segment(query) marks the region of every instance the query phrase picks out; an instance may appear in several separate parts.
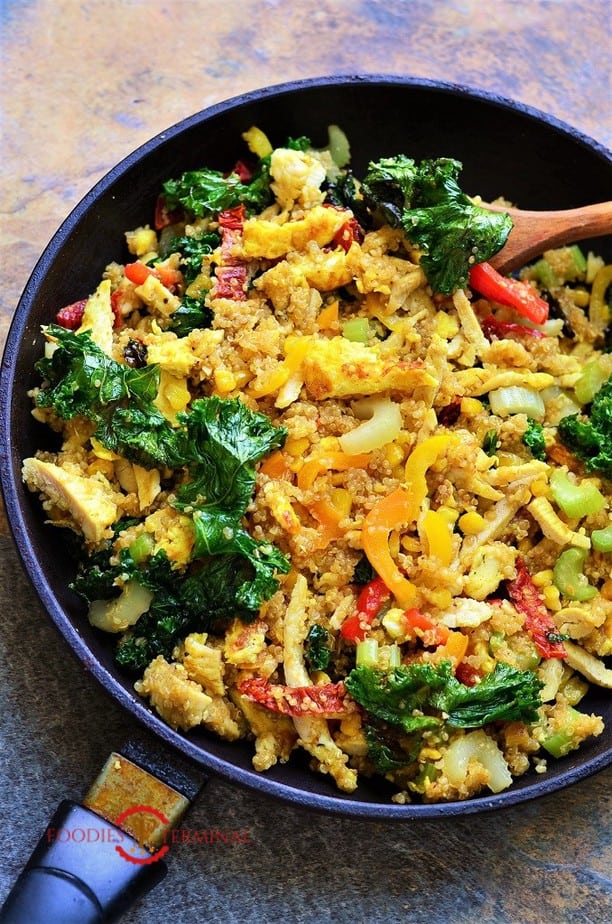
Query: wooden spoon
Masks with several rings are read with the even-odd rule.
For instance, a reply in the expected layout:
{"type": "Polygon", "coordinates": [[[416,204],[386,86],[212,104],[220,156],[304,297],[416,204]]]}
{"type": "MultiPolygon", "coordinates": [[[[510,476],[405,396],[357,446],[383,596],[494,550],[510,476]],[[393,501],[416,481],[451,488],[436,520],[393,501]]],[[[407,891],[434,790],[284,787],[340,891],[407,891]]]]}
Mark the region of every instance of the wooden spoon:
{"type": "Polygon", "coordinates": [[[554,211],[530,211],[482,203],[483,207],[499,212],[507,212],[512,218],[513,226],[507,241],[503,248],[488,261],[498,272],[507,273],[522,266],[548,249],[563,246],[592,237],[600,237],[612,232],[612,200],[574,209],[554,211]]]}

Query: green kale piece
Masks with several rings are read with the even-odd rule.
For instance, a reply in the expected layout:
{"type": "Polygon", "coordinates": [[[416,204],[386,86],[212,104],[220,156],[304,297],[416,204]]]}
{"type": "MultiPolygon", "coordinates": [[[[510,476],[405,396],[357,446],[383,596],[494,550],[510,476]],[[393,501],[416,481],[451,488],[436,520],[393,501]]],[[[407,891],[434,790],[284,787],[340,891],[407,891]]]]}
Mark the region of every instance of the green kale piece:
{"type": "Polygon", "coordinates": [[[447,158],[424,160],[419,165],[405,154],[370,163],[362,187],[363,196],[371,209],[380,211],[386,221],[396,227],[403,227],[408,239],[422,249],[421,263],[434,290],[447,295],[468,284],[470,266],[487,260],[504,246],[512,226],[510,215],[490,211],[474,204],[458,185],[458,177],[463,165],[459,161],[447,158]]]}
{"type": "Polygon", "coordinates": [[[527,428],[522,437],[522,441],[529,450],[534,458],[542,461],[546,461],[546,447],[543,426],[531,418],[529,418],[527,428]]]}
{"type": "Polygon", "coordinates": [[[542,685],[533,672],[518,670],[504,663],[497,663],[494,671],[473,687],[464,686],[453,676],[451,661],[444,661],[436,666],[429,664],[413,664],[396,668],[387,673],[363,666],[353,669],[345,681],[346,687],[353,697],[370,715],[400,727],[409,734],[438,726],[443,722],[454,727],[471,728],[502,720],[536,721],[540,700],[539,691],[542,685]],[[439,715],[428,714],[424,710],[435,710],[439,715]],[[446,714],[443,720],[439,713],[446,714]]]}
{"type": "Polygon", "coordinates": [[[97,425],[94,435],[106,448],[148,468],[164,464],[174,468],[176,433],[153,403],[158,391],[160,371],[158,365],[152,364],[136,368],[116,362],[96,345],[89,332],[75,333],[57,325],[49,325],[46,332],[58,343],[52,356],[41,359],[35,366],[45,381],[43,387],[36,395],[36,406],[51,408],[62,419],[69,420],[77,416],[85,417],[97,425]]]}
{"type": "Polygon", "coordinates": [[[183,296],[180,305],[171,315],[169,327],[178,337],[183,337],[188,335],[192,330],[210,328],[214,315],[211,309],[205,304],[204,300],[183,296]]]}
{"type": "Polygon", "coordinates": [[[594,396],[589,415],[570,415],[561,419],[558,425],[558,434],[562,441],[584,464],[588,472],[599,472],[612,479],[612,375],[594,396]]]}
{"type": "Polygon", "coordinates": [[[364,585],[368,583],[376,577],[376,572],[368,560],[367,556],[363,555],[356,565],[354,570],[352,582],[359,585],[364,585]]]}
{"type": "Polygon", "coordinates": [[[182,205],[190,214],[196,217],[215,215],[221,211],[241,205],[252,211],[262,211],[272,200],[273,196],[270,188],[269,157],[260,160],[256,173],[248,183],[243,183],[235,171],[226,176],[220,171],[208,168],[185,172],[179,178],[167,180],[162,186],[167,206],[170,210],[182,205]]]}
{"type": "Polygon", "coordinates": [[[330,663],[332,652],[330,646],[331,641],[330,632],[319,624],[314,624],[310,628],[305,641],[305,658],[310,670],[326,670],[330,663]]]}
{"type": "Polygon", "coordinates": [[[201,272],[203,256],[210,255],[220,244],[221,238],[217,231],[212,231],[199,236],[183,236],[174,238],[168,243],[167,254],[179,252],[181,256],[180,265],[185,282],[188,286],[201,272]]]}
{"type": "MultiPolygon", "coordinates": [[[[384,733],[381,729],[372,724],[365,723],[363,728],[368,750],[368,756],[378,772],[383,774],[400,769],[416,757],[416,753],[408,753],[403,750],[388,732],[384,733]]],[[[418,740],[422,741],[419,735],[418,740]]]]}

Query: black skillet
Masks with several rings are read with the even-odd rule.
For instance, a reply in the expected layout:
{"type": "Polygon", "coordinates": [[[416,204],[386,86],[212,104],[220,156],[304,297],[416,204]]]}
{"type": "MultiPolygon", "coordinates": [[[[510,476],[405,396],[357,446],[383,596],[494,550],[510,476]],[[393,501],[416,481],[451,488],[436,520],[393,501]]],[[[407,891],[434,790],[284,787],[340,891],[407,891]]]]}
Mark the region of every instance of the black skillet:
{"type": "MultiPolygon", "coordinates": [[[[39,501],[23,488],[20,477],[21,460],[46,444],[49,435],[32,420],[27,392],[38,381],[33,367],[43,348],[40,325],[50,321],[57,309],[93,291],[107,262],[124,260],[123,231],[151,221],[153,207],[163,180],[204,164],[227,171],[243,152],[241,133],[254,124],[261,127],[275,144],[283,144],[288,136],[308,135],[316,147],[327,143],[327,124],[338,123],[350,138],[354,171],[359,175],[370,159],[402,152],[414,157],[452,156],[465,164],[460,183],[467,192],[489,199],[502,194],[525,209],[555,209],[575,207],[611,198],[611,152],[561,122],[523,105],[464,87],[410,78],[382,76],[343,76],[301,81],[260,90],[214,106],[187,119],[152,139],[111,170],[71,213],[46,248],[22,295],[8,337],[0,379],[2,485],[9,520],[23,564],[46,610],[72,650],[106,691],[157,737],[208,770],[260,792],[319,810],[378,819],[422,819],[490,810],[531,799],[580,780],[610,764],[612,754],[612,718],[609,697],[595,688],[582,705],[606,718],[606,733],[560,761],[550,760],[546,775],[527,774],[502,793],[450,804],[393,804],[385,782],[363,781],[352,796],[339,793],[329,778],[311,772],[300,756],[261,775],[252,770],[250,743],[229,743],[195,730],[185,735],[170,729],[133,693],[132,682],[114,664],[108,637],[89,627],[81,602],[67,589],[74,572],[61,532],[44,525],[39,501]]],[[[610,242],[596,242],[598,253],[610,242]]]]}

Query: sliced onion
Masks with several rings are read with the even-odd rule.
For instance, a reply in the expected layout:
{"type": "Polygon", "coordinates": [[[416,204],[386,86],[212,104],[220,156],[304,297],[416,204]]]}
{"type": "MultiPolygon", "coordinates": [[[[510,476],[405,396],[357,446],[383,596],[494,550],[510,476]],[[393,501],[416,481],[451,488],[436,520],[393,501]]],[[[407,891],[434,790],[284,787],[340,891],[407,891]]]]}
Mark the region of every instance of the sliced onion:
{"type": "Polygon", "coordinates": [[[495,741],[482,730],[476,730],[453,741],[446,751],[443,758],[443,766],[444,772],[451,783],[458,788],[466,783],[469,760],[474,760],[483,765],[489,774],[488,786],[495,793],[500,792],[510,786],[512,782],[512,776],[507,763],[501,751],[495,741]]]}
{"type": "Polygon", "coordinates": [[[509,386],[489,392],[489,399],[492,412],[497,416],[505,417],[520,413],[524,413],[536,420],[542,420],[545,415],[545,407],[544,402],[539,392],[530,388],[518,386],[509,386]]]}
{"type": "Polygon", "coordinates": [[[386,445],[396,439],[402,429],[402,420],[400,406],[388,398],[367,398],[354,404],[353,409],[357,417],[365,420],[359,426],[339,438],[340,448],[346,453],[352,455],[371,451],[386,445]]]}
{"type": "Polygon", "coordinates": [[[111,600],[96,600],[91,603],[88,614],[88,618],[91,625],[104,631],[115,633],[120,632],[135,624],[138,620],[150,607],[154,594],[135,580],[130,580],[124,586],[120,596],[111,600]]]}

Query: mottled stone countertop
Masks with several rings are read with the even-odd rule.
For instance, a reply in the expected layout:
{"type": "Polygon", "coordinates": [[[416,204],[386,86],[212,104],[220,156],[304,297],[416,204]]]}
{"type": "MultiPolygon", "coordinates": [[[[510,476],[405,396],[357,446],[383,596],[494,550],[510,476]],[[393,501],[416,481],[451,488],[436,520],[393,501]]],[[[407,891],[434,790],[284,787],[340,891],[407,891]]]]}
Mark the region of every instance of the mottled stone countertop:
{"type": "MultiPolygon", "coordinates": [[[[80,198],[112,165],[148,138],[193,112],[247,90],[300,77],[359,72],[401,74],[441,79],[497,92],[545,110],[605,144],[610,145],[610,0],[410,0],[245,0],[214,3],[187,0],[0,0],[2,283],[0,291],[0,334],[4,337],[21,290],[49,237],[80,198]]],[[[248,844],[188,846],[175,851],[166,880],[124,919],[135,924],[167,921],[288,922],[400,921],[445,924],[474,922],[508,924],[599,924],[612,920],[609,770],[560,792],[501,812],[413,824],[372,822],[312,814],[213,779],[189,816],[193,828],[249,831],[248,844]]],[[[0,762],[1,902],[60,799],[80,796],[109,753],[135,726],[78,665],[45,617],[20,568],[5,522],[0,531],[0,762]]]]}

